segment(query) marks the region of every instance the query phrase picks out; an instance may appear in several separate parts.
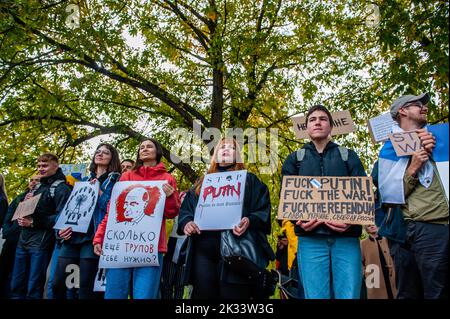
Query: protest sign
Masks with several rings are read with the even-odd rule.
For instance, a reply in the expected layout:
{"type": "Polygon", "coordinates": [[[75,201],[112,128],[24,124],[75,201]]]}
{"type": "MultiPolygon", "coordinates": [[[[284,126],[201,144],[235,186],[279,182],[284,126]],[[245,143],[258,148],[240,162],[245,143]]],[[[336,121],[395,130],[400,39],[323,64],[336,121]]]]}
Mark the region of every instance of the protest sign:
{"type": "Polygon", "coordinates": [[[80,181],[84,178],[88,176],[88,164],[82,163],[80,164],[60,164],[60,167],[62,171],[68,180],[76,182],[76,181],[80,181]]]}
{"type": "Polygon", "coordinates": [[[409,131],[405,132],[398,132],[389,134],[389,138],[393,146],[397,156],[402,156],[411,155],[415,152],[423,148],[420,139],[415,131],[409,131]]]}
{"type": "Polygon", "coordinates": [[[386,140],[390,137],[387,136],[391,133],[391,129],[395,122],[392,118],[391,113],[387,112],[373,118],[369,119],[368,124],[370,134],[372,139],[374,143],[378,143],[386,140]]]}
{"type": "Polygon", "coordinates": [[[107,224],[104,241],[102,249],[103,253],[100,259],[99,268],[122,268],[155,266],[159,266],[158,255],[158,246],[165,202],[166,198],[162,186],[168,182],[164,180],[162,181],[137,181],[117,182],[114,186],[111,197],[107,224]]]}
{"type": "Polygon", "coordinates": [[[86,182],[76,182],[69,198],[60,214],[56,223],[53,229],[64,229],[71,227],[73,232],[86,233],[88,230],[90,222],[96,206],[99,190],[99,182],[97,181],[93,184],[86,182]]]}
{"type": "MultiPolygon", "coordinates": [[[[331,113],[334,125],[331,132],[331,136],[350,133],[355,130],[354,124],[350,113],[347,109],[343,111],[340,111],[331,113]]],[[[306,129],[307,125],[306,124],[306,119],[305,115],[300,117],[293,117],[292,119],[293,123],[294,131],[296,135],[297,139],[305,139],[309,138],[306,129]]]]}
{"type": "Polygon", "coordinates": [[[30,215],[33,214],[36,208],[38,203],[41,196],[41,194],[37,194],[39,195],[34,196],[27,200],[20,202],[16,209],[14,214],[11,220],[13,221],[19,218],[22,218],[30,215]]]}
{"type": "Polygon", "coordinates": [[[366,225],[374,224],[374,197],[371,177],[337,177],[305,176],[283,176],[280,202],[277,219],[302,220],[306,221],[315,219],[323,221],[333,221],[342,223],[366,225]]]}
{"type": "Polygon", "coordinates": [[[200,230],[218,230],[233,229],[234,226],[238,225],[242,217],[242,211],[244,198],[247,170],[241,170],[239,171],[230,171],[218,173],[207,174],[204,178],[200,193],[199,200],[195,212],[194,222],[196,223],[200,230]]]}

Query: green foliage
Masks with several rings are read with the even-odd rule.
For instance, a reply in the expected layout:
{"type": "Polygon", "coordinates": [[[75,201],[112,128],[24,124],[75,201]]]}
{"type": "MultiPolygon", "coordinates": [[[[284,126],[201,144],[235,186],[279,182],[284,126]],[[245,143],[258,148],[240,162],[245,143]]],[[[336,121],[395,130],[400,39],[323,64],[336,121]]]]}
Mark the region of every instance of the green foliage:
{"type": "MultiPolygon", "coordinates": [[[[370,27],[365,24],[368,1],[286,1],[282,0],[238,1],[173,1],[165,0],[143,1],[75,1],[80,9],[80,27],[73,29],[68,26],[66,9],[70,1],[15,1],[0,2],[0,168],[6,175],[9,194],[17,194],[26,184],[25,179],[32,173],[36,156],[41,152],[49,150],[61,155],[64,161],[89,161],[88,142],[93,138],[104,138],[116,144],[123,157],[135,157],[137,142],[143,136],[157,137],[168,151],[175,143],[173,129],[183,127],[192,131],[192,120],[198,121],[204,127],[216,127],[223,131],[228,127],[255,128],[277,128],[280,140],[278,154],[272,154],[278,161],[278,172],[266,175],[259,174],[260,163],[250,164],[249,169],[258,175],[270,188],[274,213],[277,207],[281,165],[286,156],[302,145],[294,137],[290,117],[317,103],[325,104],[332,110],[350,109],[358,130],[354,133],[336,138],[338,142],[358,152],[369,171],[380,145],[372,145],[366,126],[367,120],[385,111],[396,97],[404,93],[431,92],[433,98],[429,109],[431,122],[442,121],[448,117],[448,1],[413,1],[387,0],[379,3],[381,18],[379,27],[370,27]]],[[[206,166],[195,162],[191,167],[174,164],[167,158],[166,162],[176,176],[181,189],[187,189],[206,166]]]]}

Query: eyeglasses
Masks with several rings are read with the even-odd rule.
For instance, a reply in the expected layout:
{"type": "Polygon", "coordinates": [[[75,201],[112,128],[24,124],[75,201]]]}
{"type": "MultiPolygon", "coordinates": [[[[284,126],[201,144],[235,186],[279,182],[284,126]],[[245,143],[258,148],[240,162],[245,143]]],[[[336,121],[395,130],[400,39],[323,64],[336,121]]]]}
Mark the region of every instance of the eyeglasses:
{"type": "Polygon", "coordinates": [[[107,155],[111,155],[111,152],[110,152],[106,150],[96,150],[95,155],[101,155],[99,154],[107,155]]]}
{"type": "Polygon", "coordinates": [[[420,111],[422,111],[424,107],[426,107],[426,103],[425,105],[421,102],[420,101],[416,101],[414,102],[408,103],[403,106],[403,108],[409,108],[407,107],[415,106],[420,108],[420,111]]]}

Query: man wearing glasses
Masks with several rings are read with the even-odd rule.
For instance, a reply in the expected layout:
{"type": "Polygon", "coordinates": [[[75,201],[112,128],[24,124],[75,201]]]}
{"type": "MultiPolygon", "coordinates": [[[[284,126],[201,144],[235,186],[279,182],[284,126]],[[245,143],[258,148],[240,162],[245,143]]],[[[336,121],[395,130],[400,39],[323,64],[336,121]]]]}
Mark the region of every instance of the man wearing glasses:
{"type": "Polygon", "coordinates": [[[398,123],[392,128],[393,132],[409,131],[416,131],[422,143],[423,148],[408,156],[398,157],[389,163],[383,158],[381,150],[378,166],[379,187],[382,203],[392,207],[400,207],[395,213],[401,213],[404,221],[405,233],[402,240],[390,242],[391,246],[390,250],[394,260],[398,291],[397,298],[404,299],[431,299],[448,298],[448,258],[449,236],[448,226],[449,218],[448,202],[445,192],[443,183],[449,183],[439,173],[433,154],[433,150],[441,152],[443,143],[441,135],[437,135],[439,148],[435,150],[436,142],[436,137],[431,134],[427,126],[428,103],[431,98],[427,92],[417,96],[411,95],[404,95],[393,102],[390,109],[391,116],[398,123]]]}

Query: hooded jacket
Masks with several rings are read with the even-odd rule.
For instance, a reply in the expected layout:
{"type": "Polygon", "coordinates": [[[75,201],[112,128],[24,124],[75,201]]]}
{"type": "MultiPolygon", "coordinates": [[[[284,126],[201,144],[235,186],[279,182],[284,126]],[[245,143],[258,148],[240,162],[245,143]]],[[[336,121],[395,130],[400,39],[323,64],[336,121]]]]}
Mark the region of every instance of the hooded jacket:
{"type": "MultiPolygon", "coordinates": [[[[348,150],[348,160],[344,161],[341,156],[337,144],[330,141],[326,146],[323,153],[319,154],[314,144],[310,142],[304,145],[305,155],[301,162],[298,161],[296,152],[291,153],[284,162],[282,168],[282,176],[288,175],[303,176],[367,176],[363,166],[357,154],[353,150],[348,150]]],[[[351,225],[347,230],[342,233],[337,232],[322,224],[311,231],[305,231],[299,226],[295,225],[295,232],[297,236],[314,236],[321,235],[343,237],[360,237],[363,228],[359,225],[351,225]]]]}
{"type": "Polygon", "coordinates": [[[33,227],[22,227],[18,245],[18,247],[24,248],[43,249],[49,249],[53,248],[55,236],[53,229],[56,220],[56,216],[60,213],[69,197],[71,192],[71,187],[65,183],[66,179],[60,167],[57,171],[53,176],[41,178],[39,188],[35,191],[34,196],[41,194],[41,196],[34,212],[31,216],[33,219],[33,227]],[[51,196],[50,191],[52,184],[59,180],[64,181],[55,188],[54,197],[51,196]]]}
{"type": "MultiPolygon", "coordinates": [[[[166,197],[163,218],[158,246],[158,251],[163,253],[167,252],[167,244],[165,226],[165,219],[167,218],[171,219],[178,215],[180,206],[179,194],[176,188],[176,180],[172,175],[168,173],[163,163],[162,162],[153,167],[146,167],[142,166],[135,170],[126,172],[121,176],[119,181],[148,181],[167,180],[170,185],[175,189],[174,193],[169,197],[166,197]]],[[[93,244],[103,244],[106,228],[108,217],[108,213],[107,213],[98,228],[95,234],[93,244]]],[[[109,212],[109,205],[108,210],[109,212]]]]}

